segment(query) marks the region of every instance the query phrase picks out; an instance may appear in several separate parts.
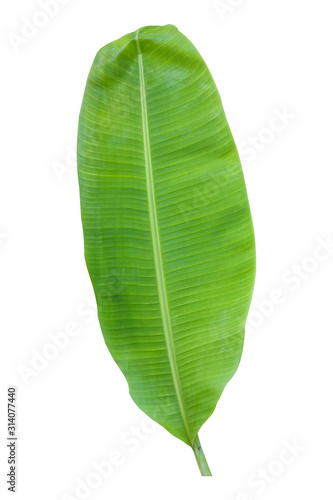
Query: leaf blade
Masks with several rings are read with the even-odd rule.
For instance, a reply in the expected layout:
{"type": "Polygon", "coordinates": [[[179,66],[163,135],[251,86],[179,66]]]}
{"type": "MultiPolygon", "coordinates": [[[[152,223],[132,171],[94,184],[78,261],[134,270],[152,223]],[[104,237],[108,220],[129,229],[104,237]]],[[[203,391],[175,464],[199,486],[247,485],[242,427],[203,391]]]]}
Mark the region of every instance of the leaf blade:
{"type": "Polygon", "coordinates": [[[96,294],[100,323],[107,346],[127,379],[131,395],[140,408],[184,442],[191,444],[201,426],[213,411],[224,387],[237,368],[242,350],[245,321],[253,288],[255,263],[253,227],[239,159],[214,82],[203,60],[191,43],[172,26],[143,28],[105,47],[98,53],[89,76],[80,115],[78,146],[78,162],[82,219],[84,230],[86,262],[96,294]]]}

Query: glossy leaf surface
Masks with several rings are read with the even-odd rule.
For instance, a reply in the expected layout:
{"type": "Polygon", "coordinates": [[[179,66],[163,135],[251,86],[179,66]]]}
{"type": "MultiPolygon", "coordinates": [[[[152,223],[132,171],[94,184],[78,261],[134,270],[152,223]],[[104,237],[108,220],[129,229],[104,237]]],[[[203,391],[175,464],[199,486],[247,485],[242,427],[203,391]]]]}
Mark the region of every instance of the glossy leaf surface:
{"type": "Polygon", "coordinates": [[[214,81],[204,61],[190,41],[172,25],[161,27],[145,27],[105,46],[97,54],[88,77],[79,120],[78,149],[78,167],[86,262],[96,295],[100,325],[108,348],[127,380],[132,398],[143,411],[185,443],[192,445],[199,429],[211,414],[225,386],[237,369],[242,351],[245,322],[253,289],[255,270],[254,234],[246,190],[239,158],[214,81]]]}

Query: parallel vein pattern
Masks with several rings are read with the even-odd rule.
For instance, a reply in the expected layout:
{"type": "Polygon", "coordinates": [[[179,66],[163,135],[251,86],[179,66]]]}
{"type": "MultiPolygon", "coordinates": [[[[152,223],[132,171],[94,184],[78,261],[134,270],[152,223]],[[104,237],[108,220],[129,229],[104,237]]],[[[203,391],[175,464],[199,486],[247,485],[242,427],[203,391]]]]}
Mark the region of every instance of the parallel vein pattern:
{"type": "Polygon", "coordinates": [[[237,152],[214,81],[202,58],[190,42],[173,26],[142,28],[102,48],[96,56],[88,78],[80,115],[78,141],[78,169],[86,262],[96,295],[99,319],[106,344],[127,380],[131,396],[140,408],[174,435],[193,446],[199,429],[211,414],[225,386],[236,371],[242,352],[245,322],[253,289],[255,266],[254,233],[243,176],[237,152]]]}

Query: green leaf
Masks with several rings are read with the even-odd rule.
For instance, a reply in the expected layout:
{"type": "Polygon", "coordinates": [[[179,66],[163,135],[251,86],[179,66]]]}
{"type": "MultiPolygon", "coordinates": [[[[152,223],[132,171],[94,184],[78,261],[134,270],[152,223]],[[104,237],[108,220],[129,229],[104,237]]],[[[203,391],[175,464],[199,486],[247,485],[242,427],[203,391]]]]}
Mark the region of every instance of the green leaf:
{"type": "Polygon", "coordinates": [[[78,143],[78,170],[86,262],[97,300],[99,321],[108,348],[127,380],[133,401],[149,416],[194,449],[200,468],[200,445],[197,435],[199,429],[212,413],[225,386],[237,369],[242,351],[245,323],[253,290],[255,271],[255,251],[253,227],[244,180],[238,154],[223,110],[219,94],[207,66],[191,42],[172,25],[144,27],[105,46],[97,53],[88,77],[79,120],[78,143]]]}

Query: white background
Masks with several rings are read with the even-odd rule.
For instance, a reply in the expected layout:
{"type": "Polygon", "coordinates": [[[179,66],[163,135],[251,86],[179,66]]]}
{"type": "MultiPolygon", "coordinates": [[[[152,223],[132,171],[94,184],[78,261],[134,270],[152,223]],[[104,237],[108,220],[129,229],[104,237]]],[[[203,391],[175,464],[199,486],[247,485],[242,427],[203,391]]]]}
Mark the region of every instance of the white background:
{"type": "Polygon", "coordinates": [[[221,0],[219,7],[209,0],[137,1],[65,0],[53,17],[38,16],[42,9],[37,0],[19,0],[1,3],[1,141],[0,252],[1,270],[1,361],[0,422],[1,498],[13,498],[6,490],[7,455],[6,444],[6,386],[17,385],[18,438],[18,471],[17,500],[66,500],[85,496],[75,491],[79,481],[98,481],[85,497],[90,499],[171,498],[207,498],[215,500],[296,499],[332,498],[332,289],[333,249],[326,243],[333,240],[332,153],[332,6],[330,0],[221,0]],[[78,187],[74,155],[79,111],[87,75],[96,52],[104,45],[142,26],[173,23],[196,45],[214,76],[241,157],[255,226],[257,249],[257,278],[242,361],[235,377],[228,385],[214,413],[199,433],[214,478],[201,478],[191,449],[148,419],[131,400],[125,380],[107,350],[96,318],[92,289],[84,261],[78,187]],[[117,450],[122,457],[108,477],[99,481],[93,464],[103,462],[117,450]],[[30,33],[30,39],[20,40],[27,18],[43,25],[30,33]],[[65,333],[61,338],[68,345],[56,351],[50,334],[65,333]],[[42,352],[55,356],[32,370],[42,352]],[[297,446],[294,455],[284,450],[289,446],[297,446]],[[282,112],[285,121],[273,119],[282,112]]]}

